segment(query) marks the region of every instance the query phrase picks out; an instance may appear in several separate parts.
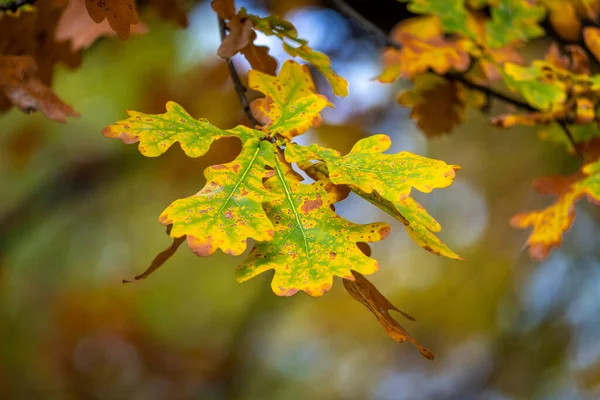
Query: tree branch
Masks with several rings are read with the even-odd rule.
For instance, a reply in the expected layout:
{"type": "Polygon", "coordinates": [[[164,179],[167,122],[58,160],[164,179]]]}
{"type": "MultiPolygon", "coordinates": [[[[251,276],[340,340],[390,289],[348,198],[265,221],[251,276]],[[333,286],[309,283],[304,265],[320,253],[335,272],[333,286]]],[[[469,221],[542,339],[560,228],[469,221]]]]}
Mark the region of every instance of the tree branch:
{"type": "MultiPolygon", "coordinates": [[[[362,28],[376,36],[381,43],[398,50],[402,49],[402,45],[391,38],[382,30],[371,22],[367,20],[359,13],[350,6],[343,0],[332,0],[337,9],[344,15],[358,23],[362,28]]],[[[488,96],[512,105],[518,108],[529,111],[539,111],[525,102],[513,98],[497,91],[487,86],[480,85],[465,78],[464,76],[456,74],[446,74],[445,78],[460,82],[472,89],[479,90],[488,96]]]]}
{"type": "Polygon", "coordinates": [[[365,30],[373,34],[379,41],[387,46],[400,50],[403,46],[392,39],[384,32],[377,26],[365,18],[359,13],[350,6],[343,0],[331,0],[340,12],[356,22],[365,30]]]}
{"type": "MultiPolygon", "coordinates": [[[[241,81],[240,77],[231,59],[227,58],[225,60],[227,64],[234,87],[245,114],[251,122],[253,128],[262,125],[255,118],[250,108],[249,102],[246,96],[247,89],[241,81]]],[[[220,31],[221,43],[227,35],[227,30],[225,21],[221,18],[219,18],[219,27],[220,31]]]]}
{"type": "Polygon", "coordinates": [[[23,6],[30,4],[34,4],[37,0],[16,0],[14,1],[10,1],[7,3],[0,4],[0,12],[4,12],[8,11],[15,12],[20,8],[23,6]]]}

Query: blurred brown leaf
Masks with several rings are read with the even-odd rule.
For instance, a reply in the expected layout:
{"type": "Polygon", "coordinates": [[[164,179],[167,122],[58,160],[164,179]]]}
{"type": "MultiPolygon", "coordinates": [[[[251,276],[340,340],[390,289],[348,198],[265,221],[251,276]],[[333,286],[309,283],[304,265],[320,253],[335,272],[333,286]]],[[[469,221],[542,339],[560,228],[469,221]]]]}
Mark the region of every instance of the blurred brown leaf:
{"type": "Polygon", "coordinates": [[[140,22],[135,7],[134,0],[72,0],[75,1],[85,1],[87,11],[94,22],[99,23],[107,19],[111,28],[116,31],[120,39],[124,40],[128,38],[131,26],[140,22]]]}
{"type": "MultiPolygon", "coordinates": [[[[55,37],[57,41],[71,41],[71,48],[73,52],[90,47],[97,39],[105,36],[112,37],[117,35],[106,19],[99,23],[93,21],[87,11],[84,2],[75,0],[70,2],[67,8],[65,9],[58,22],[55,37]]],[[[131,27],[131,32],[137,34],[143,34],[148,32],[148,26],[141,21],[139,23],[131,27]]]]}
{"type": "Polygon", "coordinates": [[[75,117],[81,115],[71,107],[63,102],[52,92],[50,88],[37,78],[37,68],[35,60],[29,56],[0,56],[0,87],[10,102],[26,113],[33,111],[40,111],[49,118],[61,122],[66,122],[66,117],[70,116],[75,117]]]}

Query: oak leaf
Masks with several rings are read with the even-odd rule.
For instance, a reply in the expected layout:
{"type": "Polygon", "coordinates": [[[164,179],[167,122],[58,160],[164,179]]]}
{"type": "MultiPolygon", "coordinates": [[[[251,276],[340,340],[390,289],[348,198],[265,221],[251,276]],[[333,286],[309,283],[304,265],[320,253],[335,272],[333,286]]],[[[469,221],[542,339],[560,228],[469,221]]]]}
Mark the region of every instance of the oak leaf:
{"type": "Polygon", "coordinates": [[[367,193],[375,191],[388,201],[399,202],[409,196],[413,187],[421,192],[428,193],[434,189],[447,187],[452,184],[457,166],[449,165],[442,161],[427,158],[407,152],[402,152],[395,154],[381,154],[391,146],[391,139],[382,133],[358,141],[347,155],[341,156],[338,151],[322,147],[316,144],[305,147],[292,143],[286,147],[285,155],[288,162],[315,160],[323,161],[327,163],[329,178],[334,184],[346,184],[357,188],[367,193]]]}
{"type": "Polygon", "coordinates": [[[331,65],[331,61],[327,55],[309,47],[307,41],[298,37],[298,33],[294,25],[276,15],[272,15],[262,18],[255,15],[249,14],[242,8],[238,14],[240,17],[249,19],[253,24],[255,29],[269,36],[275,35],[282,40],[284,50],[290,55],[294,57],[298,57],[312,64],[325,78],[331,86],[335,95],[344,97],[348,95],[348,84],[346,80],[335,72],[331,65]],[[287,39],[296,44],[293,46],[286,42],[287,39]]]}
{"type": "Polygon", "coordinates": [[[131,26],[139,23],[139,19],[136,10],[134,0],[71,0],[74,1],[85,1],[87,11],[94,22],[100,23],[106,19],[109,23],[110,27],[116,32],[120,39],[124,40],[128,38],[130,32],[131,26]]]}
{"type": "Polygon", "coordinates": [[[59,122],[66,122],[66,117],[77,117],[81,115],[70,106],[66,104],[52,92],[53,91],[37,77],[37,66],[35,60],[29,56],[4,56],[0,55],[0,88],[9,101],[25,113],[33,111],[40,111],[47,117],[59,122]]]}
{"type": "Polygon", "coordinates": [[[562,236],[572,225],[575,215],[575,203],[585,195],[590,203],[600,205],[600,160],[584,166],[581,172],[570,177],[547,177],[539,179],[534,183],[534,187],[539,193],[558,195],[556,202],[545,209],[517,214],[511,220],[512,226],[523,229],[532,226],[533,230],[526,243],[529,248],[529,254],[533,260],[544,260],[553,248],[559,248],[562,243],[562,236]]]}
{"type": "Polygon", "coordinates": [[[266,166],[274,166],[274,147],[270,142],[253,139],[245,143],[239,156],[232,162],[208,167],[204,173],[207,182],[203,189],[195,195],[174,201],[158,218],[163,225],[173,225],[170,235],[174,238],[186,235],[188,244],[194,253],[200,256],[209,256],[219,249],[228,254],[238,255],[246,251],[246,238],[252,238],[258,241],[272,240],[274,234],[273,225],[263,210],[263,203],[275,200],[276,196],[264,187],[262,181],[267,175],[266,166]]]}
{"type": "MultiPolygon", "coordinates": [[[[410,197],[398,202],[392,202],[382,197],[378,192],[374,191],[367,193],[355,187],[349,187],[352,191],[361,197],[387,213],[402,223],[410,237],[421,247],[433,254],[439,255],[459,260],[465,260],[454,252],[437,237],[432,233],[441,231],[441,225],[418,203],[410,197]]],[[[313,164],[309,162],[297,162],[298,166],[307,173],[308,176],[315,180],[328,178],[329,174],[326,163],[320,162],[313,164]]]]}
{"type": "Polygon", "coordinates": [[[326,106],[332,106],[324,96],[315,94],[316,90],[307,66],[299,64],[288,59],[282,66],[280,72],[276,77],[254,70],[248,72],[248,83],[250,88],[262,92],[267,97],[254,100],[251,104],[251,109],[258,121],[264,124],[263,130],[279,134],[289,139],[304,133],[312,126],[318,126],[321,122],[320,111],[326,106]]]}
{"type": "Polygon", "coordinates": [[[249,63],[253,70],[259,71],[271,75],[275,75],[278,63],[276,59],[269,55],[269,48],[266,46],[258,46],[254,44],[256,38],[256,34],[253,30],[250,36],[250,40],[248,45],[240,51],[249,63]]]}
{"type": "Polygon", "coordinates": [[[222,41],[217,51],[217,55],[222,58],[230,58],[251,44],[252,32],[252,22],[249,20],[242,21],[239,17],[235,16],[234,18],[230,19],[227,25],[229,32],[227,35],[222,41]]]}
{"type": "MultiPolygon", "coordinates": [[[[111,28],[107,19],[99,23],[94,22],[89,15],[83,1],[74,0],[69,2],[69,4],[61,16],[57,24],[55,37],[57,41],[70,41],[72,51],[76,51],[87,48],[93,44],[98,39],[102,37],[107,37],[116,36],[116,32],[111,28]]],[[[131,32],[135,34],[144,34],[148,32],[148,26],[142,22],[131,27],[131,32]]]]}
{"type": "Polygon", "coordinates": [[[518,0],[494,0],[491,10],[491,20],[486,22],[487,44],[490,48],[500,48],[517,41],[524,41],[542,36],[546,33],[539,24],[544,18],[546,14],[546,10],[540,6],[528,1],[518,0]]]}
{"type": "Polygon", "coordinates": [[[519,92],[528,102],[531,105],[541,111],[554,111],[558,109],[562,109],[566,100],[566,85],[561,81],[554,79],[549,79],[546,73],[548,64],[540,61],[535,61],[530,67],[524,67],[511,63],[504,64],[503,74],[504,80],[509,89],[519,92]]]}
{"type": "Polygon", "coordinates": [[[298,57],[312,64],[325,78],[329,83],[332,88],[333,92],[336,96],[346,97],[348,94],[348,82],[342,77],[335,72],[331,66],[331,61],[327,55],[311,48],[306,44],[296,47],[290,45],[284,42],[283,45],[285,51],[293,57],[298,57]]]}
{"type": "MultiPolygon", "coordinates": [[[[44,85],[51,86],[55,65],[61,62],[74,69],[81,63],[81,53],[71,51],[70,43],[54,41],[57,23],[68,2],[61,0],[37,1],[34,12],[21,12],[18,16],[1,18],[0,27],[0,54],[4,56],[30,56],[35,60],[36,70],[36,76],[44,85]]],[[[0,93],[0,112],[8,109],[13,105],[4,94],[0,93]]]]}
{"type": "Polygon", "coordinates": [[[340,217],[332,210],[331,205],[346,198],[349,193],[347,188],[336,186],[326,179],[310,184],[302,184],[299,177],[281,160],[276,160],[275,168],[276,174],[267,180],[265,186],[270,190],[282,196],[278,199],[265,204],[265,210],[275,227],[275,234],[272,240],[257,243],[246,259],[236,270],[236,281],[243,282],[263,272],[271,269],[275,270],[271,286],[275,294],[282,296],[290,296],[301,290],[312,296],[320,296],[329,290],[333,283],[333,277],[352,278],[351,269],[366,274],[371,274],[379,270],[377,261],[364,255],[357,246],[356,242],[374,242],[384,239],[389,232],[389,226],[384,223],[374,223],[363,225],[355,224],[340,217]]]}
{"type": "Polygon", "coordinates": [[[377,319],[388,335],[393,339],[399,342],[403,342],[407,341],[413,344],[426,359],[433,360],[434,354],[422,346],[390,315],[389,310],[396,311],[408,319],[414,321],[414,319],[394,306],[376,287],[361,274],[352,270],[352,279],[347,278],[343,280],[344,286],[352,298],[366,307],[377,319]]]}
{"type": "Polygon", "coordinates": [[[417,125],[427,137],[436,137],[446,133],[450,133],[456,124],[460,124],[463,120],[465,116],[466,100],[461,94],[458,83],[433,74],[424,74],[416,77],[414,81],[414,87],[410,90],[400,93],[397,99],[398,104],[407,107],[412,107],[411,113],[411,117],[417,121],[417,125]]]}
{"type": "Polygon", "coordinates": [[[430,16],[424,17],[414,17],[401,22],[392,30],[391,37],[403,46],[400,50],[389,48],[384,51],[382,56],[383,70],[378,78],[379,82],[388,83],[393,82],[400,77],[407,78],[412,78],[430,69],[438,74],[443,75],[451,71],[465,71],[469,66],[470,58],[466,50],[468,43],[455,39],[445,39],[438,18],[430,16]]]}
{"type": "Polygon", "coordinates": [[[443,30],[448,33],[459,33],[471,38],[472,34],[467,28],[467,20],[468,14],[464,5],[464,0],[399,0],[403,2],[409,2],[408,10],[417,14],[426,14],[435,16],[439,18],[443,30]]]}
{"type": "Polygon", "coordinates": [[[223,137],[239,137],[243,143],[254,138],[259,138],[263,136],[262,132],[240,126],[227,130],[222,130],[212,125],[205,119],[193,119],[180,105],[170,101],[166,103],[166,113],[157,115],[150,115],[130,110],[126,111],[130,118],[118,122],[103,129],[102,134],[109,138],[120,138],[125,144],[139,143],[139,152],[148,157],[154,157],[159,156],[168,150],[175,142],[179,142],[186,155],[190,157],[199,157],[205,154],[209,149],[211,144],[216,140],[223,137]]]}

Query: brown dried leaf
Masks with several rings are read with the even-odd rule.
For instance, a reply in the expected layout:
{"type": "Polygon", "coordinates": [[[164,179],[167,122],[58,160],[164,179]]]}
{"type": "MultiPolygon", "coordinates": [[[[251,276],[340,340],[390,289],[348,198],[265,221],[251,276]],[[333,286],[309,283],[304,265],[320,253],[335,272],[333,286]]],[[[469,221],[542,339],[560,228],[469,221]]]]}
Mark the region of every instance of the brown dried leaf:
{"type": "MultiPolygon", "coordinates": [[[[186,235],[176,238],[174,238],[172,244],[167,248],[158,254],[154,259],[149,267],[141,274],[134,277],[133,280],[123,280],[123,283],[132,283],[139,280],[145,279],[153,273],[159,268],[175,254],[179,247],[186,239],[186,235]]],[[[167,235],[170,235],[172,224],[167,226],[167,235]]]]}
{"type": "Polygon", "coordinates": [[[47,117],[56,121],[66,122],[66,116],[76,117],[81,115],[71,107],[60,100],[51,90],[51,89],[36,77],[37,69],[35,60],[29,56],[0,56],[0,87],[10,102],[26,113],[39,110],[47,117]]]}
{"type": "MultiPolygon", "coordinates": [[[[58,22],[55,37],[56,41],[71,41],[71,48],[73,52],[90,47],[98,38],[116,36],[116,32],[111,28],[108,19],[96,24],[89,15],[83,2],[81,1],[71,1],[61,16],[58,22]]],[[[131,32],[135,34],[144,34],[148,32],[148,26],[141,22],[131,27],[131,32]]]]}
{"type": "Polygon", "coordinates": [[[411,117],[417,121],[417,125],[427,137],[434,137],[451,132],[454,126],[462,121],[464,117],[465,105],[458,93],[458,87],[457,83],[443,78],[433,74],[425,74],[417,76],[414,82],[414,86],[412,90],[400,93],[397,100],[400,105],[408,107],[412,106],[411,117]]]}
{"type": "Polygon", "coordinates": [[[227,20],[233,19],[236,14],[235,11],[235,5],[233,0],[213,0],[211,4],[212,8],[218,16],[218,17],[222,19],[227,20]]]}
{"type": "Polygon", "coordinates": [[[227,27],[229,28],[229,33],[223,40],[217,51],[217,55],[222,58],[230,58],[249,45],[251,40],[253,31],[252,28],[253,26],[251,20],[246,20],[243,22],[237,15],[228,21],[227,27]]]}
{"type": "Polygon", "coordinates": [[[355,271],[351,271],[355,280],[343,279],[344,286],[352,298],[362,304],[375,316],[386,332],[391,338],[399,342],[408,341],[414,345],[424,357],[430,360],[434,360],[434,355],[430,351],[423,347],[389,314],[389,310],[393,310],[398,312],[408,319],[414,321],[414,318],[398,309],[382,294],[378,291],[376,287],[361,274],[355,271]]]}
{"type": "Polygon", "coordinates": [[[256,38],[256,33],[251,30],[251,38],[249,44],[241,50],[241,52],[254,70],[257,70],[271,75],[275,75],[277,68],[277,60],[269,55],[269,48],[265,46],[257,46],[253,43],[256,38]]]}
{"type": "Polygon", "coordinates": [[[111,28],[116,31],[120,39],[124,40],[128,38],[130,31],[130,26],[138,23],[139,21],[133,0],[80,0],[85,2],[88,13],[94,22],[100,23],[105,19],[107,19],[111,28]]]}
{"type": "MultiPolygon", "coordinates": [[[[36,2],[36,12],[21,13],[18,18],[3,18],[0,24],[0,54],[7,56],[13,55],[18,56],[30,56],[35,59],[38,69],[38,78],[47,85],[51,83],[54,67],[57,62],[62,61],[73,69],[81,63],[81,55],[71,51],[69,43],[55,41],[55,35],[57,23],[68,2],[60,0],[36,2]]],[[[6,109],[1,106],[4,100],[0,97],[0,110],[6,109]]]]}

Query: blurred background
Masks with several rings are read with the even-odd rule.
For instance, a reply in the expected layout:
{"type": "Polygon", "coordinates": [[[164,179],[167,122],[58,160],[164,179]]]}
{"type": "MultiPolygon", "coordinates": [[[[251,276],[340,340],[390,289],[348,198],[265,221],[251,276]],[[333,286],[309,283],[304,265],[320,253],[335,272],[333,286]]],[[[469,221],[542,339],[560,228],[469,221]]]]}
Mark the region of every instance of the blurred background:
{"type": "MultiPolygon", "coordinates": [[[[103,138],[101,128],[126,117],[125,109],[162,114],[167,100],[177,101],[193,116],[206,118],[222,129],[246,123],[224,62],[215,56],[219,41],[218,23],[208,1],[198,2],[190,12],[187,31],[141,7],[141,15],[150,32],[124,40],[102,39],[85,51],[79,68],[56,67],[53,90],[83,115],[62,125],[37,114],[26,115],[14,109],[0,117],[0,399],[386,399],[413,400],[446,399],[600,399],[600,211],[581,201],[574,226],[565,236],[563,246],[542,263],[533,263],[522,249],[529,232],[511,229],[509,219],[515,213],[545,206],[552,200],[533,193],[529,183],[538,176],[573,173],[579,165],[562,147],[539,141],[533,128],[503,130],[490,126],[485,115],[471,110],[465,123],[449,136],[427,140],[394,97],[408,82],[384,85],[372,80],[379,74],[379,43],[324,1],[236,1],[259,16],[277,12],[295,24],[299,32],[313,47],[330,55],[335,69],[350,82],[350,96],[336,99],[320,74],[313,74],[320,90],[336,104],[323,112],[324,125],[300,138],[347,152],[357,139],[382,132],[393,138],[392,152],[405,150],[462,166],[452,187],[416,197],[444,227],[439,237],[468,261],[460,262],[434,256],[414,244],[399,222],[352,195],[336,207],[341,215],[354,222],[386,221],[393,227],[391,235],[372,247],[382,269],[368,278],[399,308],[416,317],[416,322],[399,320],[420,343],[435,352],[435,361],[426,360],[410,345],[393,342],[364,307],[350,298],[336,277],[332,291],[317,299],[301,293],[289,298],[277,297],[270,290],[271,271],[240,285],[234,282],[234,268],[243,258],[217,254],[208,258],[195,257],[184,245],[166,265],[147,280],[124,286],[120,281],[144,271],[156,253],[171,243],[156,218],[172,201],[198,192],[204,184],[203,168],[232,160],[240,149],[237,141],[220,140],[203,159],[187,159],[177,144],[161,157],[148,159],[138,153],[137,146],[103,138]]],[[[397,22],[400,3],[390,0],[378,5],[350,2],[386,31],[397,22]]],[[[258,38],[281,61],[287,58],[277,40],[258,38]]],[[[249,68],[244,59],[235,59],[240,72],[249,68]]]]}

